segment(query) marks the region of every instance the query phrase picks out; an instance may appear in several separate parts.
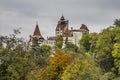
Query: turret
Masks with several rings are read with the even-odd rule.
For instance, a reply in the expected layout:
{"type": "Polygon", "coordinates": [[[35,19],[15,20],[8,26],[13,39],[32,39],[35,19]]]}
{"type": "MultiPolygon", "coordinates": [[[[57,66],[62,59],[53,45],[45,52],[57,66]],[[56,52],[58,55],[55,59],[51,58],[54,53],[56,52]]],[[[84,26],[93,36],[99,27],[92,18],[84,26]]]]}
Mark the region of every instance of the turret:
{"type": "Polygon", "coordinates": [[[84,34],[88,34],[89,32],[89,31],[88,27],[84,24],[82,24],[80,28],[80,31],[84,32],[82,33],[84,34]]]}
{"type": "Polygon", "coordinates": [[[55,32],[56,30],[56,37],[58,35],[62,35],[68,27],[68,20],[65,20],[64,16],[62,15],[59,21],[58,22],[57,26],[55,32]]]}
{"type": "Polygon", "coordinates": [[[41,34],[38,24],[37,23],[33,34],[34,39],[36,37],[38,39],[43,39],[44,41],[44,39],[41,34]]]}

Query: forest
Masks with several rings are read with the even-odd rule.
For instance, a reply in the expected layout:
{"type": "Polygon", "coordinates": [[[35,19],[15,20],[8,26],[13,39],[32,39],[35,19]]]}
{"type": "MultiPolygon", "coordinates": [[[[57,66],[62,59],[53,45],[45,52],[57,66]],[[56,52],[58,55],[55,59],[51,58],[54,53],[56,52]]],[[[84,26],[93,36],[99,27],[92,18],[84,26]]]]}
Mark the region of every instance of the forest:
{"type": "Polygon", "coordinates": [[[66,41],[65,46],[66,44],[65,48],[62,48],[63,43],[63,39],[61,36],[57,36],[55,40],[55,52],[51,51],[51,47],[47,45],[43,45],[36,49],[34,44],[30,49],[28,43],[22,38],[18,38],[17,35],[21,32],[17,29],[15,29],[13,34],[10,34],[10,36],[5,36],[1,35],[0,38],[0,80],[120,80],[120,19],[116,19],[113,23],[113,25],[108,27],[104,29],[99,33],[93,32],[94,33],[85,34],[79,42],[79,47],[75,45],[72,43],[66,41]]]}

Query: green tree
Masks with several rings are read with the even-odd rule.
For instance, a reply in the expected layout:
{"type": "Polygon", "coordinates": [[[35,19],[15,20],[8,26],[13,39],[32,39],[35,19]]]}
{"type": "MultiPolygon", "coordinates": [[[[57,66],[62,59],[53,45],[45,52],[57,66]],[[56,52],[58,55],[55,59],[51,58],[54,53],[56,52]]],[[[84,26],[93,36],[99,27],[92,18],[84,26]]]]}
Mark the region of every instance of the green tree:
{"type": "MultiPolygon", "coordinates": [[[[32,61],[34,60],[30,58],[26,55],[22,56],[24,55],[19,55],[19,52],[18,55],[14,56],[16,57],[12,59],[10,64],[8,66],[7,70],[10,75],[9,74],[9,79],[14,80],[29,80],[28,77],[29,76],[31,75],[29,74],[35,65],[34,61],[32,61]]],[[[26,52],[25,54],[27,54],[26,52]]]]}
{"type": "Polygon", "coordinates": [[[51,47],[48,45],[44,45],[46,44],[42,45],[40,48],[40,51],[43,56],[49,56],[50,54],[51,47]]]}
{"type": "Polygon", "coordinates": [[[64,74],[63,72],[61,79],[64,80],[99,80],[100,78],[100,69],[99,68],[94,61],[95,60],[89,57],[86,57],[82,55],[77,55],[79,56],[75,58],[70,65],[67,66],[66,70],[64,70],[64,74]]]}
{"type": "Polygon", "coordinates": [[[120,43],[115,43],[114,46],[114,50],[112,51],[112,55],[114,59],[114,63],[115,67],[113,69],[117,75],[120,74],[120,43]]]}
{"type": "Polygon", "coordinates": [[[56,48],[61,49],[63,45],[63,37],[59,35],[55,38],[55,44],[56,48]]]}
{"type": "Polygon", "coordinates": [[[89,36],[90,50],[92,53],[95,53],[96,48],[95,48],[97,40],[98,40],[99,36],[99,34],[97,33],[90,33],[89,36]]]}
{"type": "Polygon", "coordinates": [[[14,34],[13,34],[9,36],[4,36],[0,37],[1,41],[1,43],[5,46],[0,46],[0,80],[29,80],[28,77],[29,75],[30,77],[29,71],[30,73],[33,68],[35,64],[34,65],[33,55],[27,50],[25,49],[27,49],[26,46],[26,42],[23,42],[25,41],[21,38],[17,38],[16,35],[21,32],[17,31],[19,30],[14,30],[14,34]]]}
{"type": "Polygon", "coordinates": [[[36,51],[37,50],[38,50],[40,46],[39,41],[39,40],[36,36],[34,39],[33,37],[32,44],[32,49],[36,51]]]}
{"type": "Polygon", "coordinates": [[[89,35],[90,34],[86,34],[86,36],[85,34],[79,42],[81,48],[82,47],[87,51],[91,50],[90,49],[90,43],[89,38],[90,40],[89,35]]]}
{"type": "Polygon", "coordinates": [[[96,56],[98,62],[101,67],[102,71],[105,72],[111,71],[112,67],[114,66],[113,63],[112,52],[114,40],[114,35],[112,31],[112,28],[106,28],[108,29],[104,29],[103,31],[99,36],[99,38],[96,43],[96,54],[97,58],[96,56]]]}
{"type": "Polygon", "coordinates": [[[74,44],[70,42],[67,42],[65,48],[68,52],[69,51],[78,52],[78,47],[74,44]]]}
{"type": "Polygon", "coordinates": [[[114,22],[114,25],[118,27],[120,27],[120,19],[116,19],[114,22]]]}
{"type": "Polygon", "coordinates": [[[120,28],[118,27],[110,27],[112,26],[108,27],[108,28],[103,30],[99,35],[99,37],[96,44],[96,49],[97,59],[101,67],[104,72],[111,71],[112,67],[114,67],[114,59],[112,55],[112,52],[114,48],[114,44],[118,42],[119,42],[120,38],[119,39],[120,32],[120,28]]]}
{"type": "Polygon", "coordinates": [[[50,54],[51,48],[49,45],[44,45],[40,46],[36,51],[33,51],[33,52],[35,55],[36,64],[42,67],[46,66],[49,61],[49,58],[51,57],[49,57],[51,53],[50,54]]]}

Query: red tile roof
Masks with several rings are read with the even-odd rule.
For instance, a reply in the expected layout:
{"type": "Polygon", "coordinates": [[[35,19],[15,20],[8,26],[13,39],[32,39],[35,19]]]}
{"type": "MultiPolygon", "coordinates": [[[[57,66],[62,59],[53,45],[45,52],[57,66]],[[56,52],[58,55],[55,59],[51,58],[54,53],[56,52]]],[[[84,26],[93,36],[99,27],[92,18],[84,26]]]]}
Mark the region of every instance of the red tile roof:
{"type": "Polygon", "coordinates": [[[60,20],[65,20],[64,16],[62,15],[60,20]]]}
{"type": "Polygon", "coordinates": [[[82,24],[80,28],[81,29],[88,30],[89,32],[89,30],[85,24],[82,24]]]}
{"type": "Polygon", "coordinates": [[[41,34],[39,28],[39,27],[37,23],[33,34],[34,37],[38,36],[37,37],[40,39],[44,39],[41,34]]]}
{"type": "Polygon", "coordinates": [[[59,29],[62,30],[69,24],[67,23],[63,24],[59,24],[58,22],[56,29],[56,31],[59,31],[59,29]]]}
{"type": "Polygon", "coordinates": [[[63,30],[68,24],[68,20],[65,20],[64,16],[62,15],[60,19],[60,22],[59,20],[56,28],[56,31],[63,30]]]}
{"type": "Polygon", "coordinates": [[[37,23],[34,31],[33,36],[41,36],[41,35],[38,24],[37,23]]]}
{"type": "Polygon", "coordinates": [[[76,32],[80,32],[80,29],[74,29],[71,31],[76,32]]]}

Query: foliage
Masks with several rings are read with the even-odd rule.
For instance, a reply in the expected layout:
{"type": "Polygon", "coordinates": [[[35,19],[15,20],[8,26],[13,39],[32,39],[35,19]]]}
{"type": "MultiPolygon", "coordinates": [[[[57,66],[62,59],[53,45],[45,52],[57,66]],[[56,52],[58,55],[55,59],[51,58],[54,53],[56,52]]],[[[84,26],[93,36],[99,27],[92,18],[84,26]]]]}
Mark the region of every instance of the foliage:
{"type": "Polygon", "coordinates": [[[94,32],[95,33],[90,33],[89,36],[90,50],[88,51],[92,51],[90,52],[95,53],[96,49],[96,44],[99,37],[99,34],[94,32]]]}
{"type": "Polygon", "coordinates": [[[67,42],[66,47],[65,45],[65,49],[69,51],[78,52],[78,47],[74,44],[70,42],[67,42]]]}
{"type": "Polygon", "coordinates": [[[35,37],[36,38],[33,38],[32,42],[32,46],[31,46],[33,50],[38,50],[39,46],[40,48],[39,39],[35,37]]]}
{"type": "Polygon", "coordinates": [[[87,34],[83,36],[79,43],[80,45],[80,47],[82,47],[87,51],[91,50],[90,49],[90,48],[89,35],[87,34]]]}
{"type": "Polygon", "coordinates": [[[42,67],[46,66],[49,61],[50,52],[51,48],[49,45],[43,45],[41,46],[35,51],[32,52],[35,54],[35,58],[36,64],[42,67]]]}
{"type": "Polygon", "coordinates": [[[113,38],[111,32],[111,30],[109,29],[107,29],[103,31],[101,35],[100,33],[99,39],[97,40],[96,47],[96,54],[97,58],[96,56],[98,62],[100,65],[103,72],[107,72],[112,70],[111,69],[113,66],[113,59],[111,54],[113,47],[113,42],[112,44],[113,40],[112,42],[113,38]]]}
{"type": "Polygon", "coordinates": [[[119,80],[114,78],[116,78],[115,74],[111,72],[109,72],[105,73],[103,76],[102,75],[100,80],[119,80]]]}
{"type": "Polygon", "coordinates": [[[26,56],[22,57],[24,56],[20,57],[18,54],[14,59],[15,60],[11,61],[11,65],[10,63],[7,69],[8,73],[10,73],[9,79],[16,80],[22,80],[20,79],[25,80],[27,80],[27,77],[29,73],[32,69],[32,68],[34,65],[33,61],[31,60],[33,59],[31,59],[26,56]]]}
{"type": "Polygon", "coordinates": [[[115,71],[117,75],[120,74],[120,43],[115,43],[114,46],[114,50],[112,51],[112,55],[114,59],[114,63],[115,67],[112,69],[115,71]],[[118,72],[116,72],[116,71],[117,71],[118,72]]]}
{"type": "Polygon", "coordinates": [[[23,38],[19,38],[15,37],[21,32],[18,30],[14,30],[14,33],[9,36],[0,36],[0,80],[120,80],[120,29],[119,25],[120,21],[119,19],[116,19],[114,23],[115,26],[111,26],[107,28],[102,30],[103,31],[99,33],[95,33],[85,34],[79,42],[80,46],[81,47],[78,47],[72,43],[68,42],[66,38],[65,44],[66,42],[66,47],[62,49],[63,44],[63,40],[62,36],[57,36],[55,40],[56,53],[51,54],[51,50],[50,46],[46,45],[39,46],[38,41],[34,40],[35,41],[33,46],[31,47],[36,49],[32,50],[34,49],[27,49],[27,45],[23,38]],[[58,48],[61,51],[57,51],[58,48]]]}
{"type": "Polygon", "coordinates": [[[40,51],[43,56],[46,55],[44,56],[49,56],[50,54],[51,47],[48,45],[44,45],[46,44],[42,45],[40,48],[40,51]]]}
{"type": "Polygon", "coordinates": [[[115,26],[120,27],[120,19],[115,19],[114,24],[115,26]]]}
{"type": "Polygon", "coordinates": [[[55,57],[52,57],[50,62],[48,66],[44,69],[43,69],[41,73],[43,74],[37,74],[39,75],[38,78],[40,80],[60,80],[61,76],[61,75],[66,68],[66,66],[70,63],[71,57],[68,55],[66,55],[61,52],[56,52],[54,56],[55,57]]]}
{"type": "Polygon", "coordinates": [[[120,20],[116,19],[116,23],[113,23],[117,26],[111,26],[105,29],[100,33],[99,34],[95,33],[91,33],[87,35],[84,35],[82,39],[80,41],[80,49],[81,47],[83,51],[84,49],[86,53],[87,52],[93,55],[93,56],[100,66],[102,71],[104,72],[102,73],[105,73],[113,70],[116,74],[119,72],[118,66],[120,65],[115,63],[117,62],[118,63],[120,62],[116,61],[116,59],[119,60],[114,56],[113,55],[113,54],[118,53],[116,49],[114,48],[114,44],[116,43],[120,43],[120,27],[118,27],[119,25],[119,21],[120,20]]]}
{"type": "Polygon", "coordinates": [[[68,65],[66,69],[62,75],[62,80],[96,80],[100,79],[100,70],[98,66],[96,66],[96,64],[92,58],[83,56],[84,55],[79,55],[79,57],[75,58],[75,60],[69,65],[68,65]]]}
{"type": "Polygon", "coordinates": [[[28,76],[32,75],[30,74],[29,74],[35,65],[35,63],[33,59],[33,53],[32,55],[30,50],[29,52],[26,47],[26,42],[23,42],[25,41],[21,38],[17,38],[16,35],[20,33],[19,30],[14,30],[14,34],[12,34],[9,36],[1,36],[0,38],[0,42],[2,45],[0,47],[0,80],[28,80],[28,76]]]}
{"type": "Polygon", "coordinates": [[[63,45],[63,37],[59,35],[55,38],[55,47],[59,49],[61,49],[63,45]]]}

